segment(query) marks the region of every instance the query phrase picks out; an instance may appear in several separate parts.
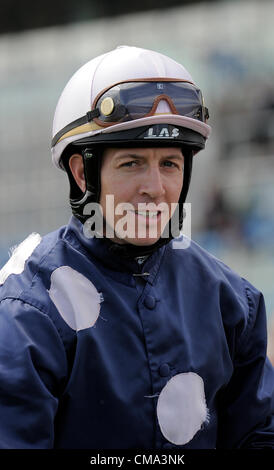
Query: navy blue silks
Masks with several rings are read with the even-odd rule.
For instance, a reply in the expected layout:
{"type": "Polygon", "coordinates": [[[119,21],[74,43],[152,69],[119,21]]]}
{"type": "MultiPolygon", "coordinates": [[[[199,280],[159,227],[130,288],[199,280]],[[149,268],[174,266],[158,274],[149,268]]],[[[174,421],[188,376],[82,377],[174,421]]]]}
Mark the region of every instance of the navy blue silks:
{"type": "Polygon", "coordinates": [[[172,242],[161,248],[141,264],[109,252],[109,245],[102,239],[86,239],[82,232],[80,223],[73,216],[69,225],[44,237],[27,261],[21,274],[10,274],[0,288],[0,448],[87,448],[91,449],[156,448],[186,448],[193,449],[274,447],[273,397],[274,383],[273,369],[266,357],[266,321],[263,297],[252,285],[192,241],[188,249],[172,249],[172,242]],[[191,423],[192,412],[196,419],[191,423]],[[77,274],[70,278],[69,272],[77,274]],[[95,316],[92,309],[99,310],[95,316]]]}

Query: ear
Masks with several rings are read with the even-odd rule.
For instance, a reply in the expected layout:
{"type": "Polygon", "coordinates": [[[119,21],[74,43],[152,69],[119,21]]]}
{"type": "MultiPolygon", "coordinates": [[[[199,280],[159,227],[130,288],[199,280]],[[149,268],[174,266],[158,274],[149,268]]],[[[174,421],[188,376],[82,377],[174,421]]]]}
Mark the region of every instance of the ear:
{"type": "Polygon", "coordinates": [[[70,157],[69,162],[69,166],[72,174],[77,184],[83,193],[86,189],[86,184],[84,172],[84,167],[82,155],[78,154],[74,154],[70,157]]]}

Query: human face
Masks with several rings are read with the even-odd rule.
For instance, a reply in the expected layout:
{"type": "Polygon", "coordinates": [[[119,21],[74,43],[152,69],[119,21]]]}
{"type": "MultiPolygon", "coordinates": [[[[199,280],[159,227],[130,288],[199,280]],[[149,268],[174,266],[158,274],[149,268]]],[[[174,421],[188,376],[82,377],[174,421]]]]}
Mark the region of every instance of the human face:
{"type": "Polygon", "coordinates": [[[136,245],[150,245],[156,243],[161,236],[166,225],[173,214],[182,189],[184,160],[181,149],[172,147],[168,148],[109,148],[104,151],[101,172],[101,188],[100,203],[107,225],[114,228],[112,239],[119,244],[130,243],[136,245]],[[126,216],[126,234],[121,235],[121,231],[117,228],[126,216]],[[114,201],[114,212],[110,216],[111,209],[109,205],[110,195],[114,201]],[[115,213],[118,206],[125,207],[128,213],[123,212],[115,213]],[[144,210],[144,204],[150,204],[149,210],[144,210]],[[160,209],[155,211],[155,204],[160,209]]]}

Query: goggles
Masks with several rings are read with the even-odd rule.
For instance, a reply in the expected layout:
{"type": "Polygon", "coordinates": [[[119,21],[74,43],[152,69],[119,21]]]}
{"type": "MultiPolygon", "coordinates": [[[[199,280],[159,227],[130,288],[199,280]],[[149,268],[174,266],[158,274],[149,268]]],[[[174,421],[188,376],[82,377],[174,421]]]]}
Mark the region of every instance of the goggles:
{"type": "Polygon", "coordinates": [[[57,133],[53,138],[52,145],[55,145],[62,136],[67,132],[79,126],[87,123],[93,121],[98,125],[102,127],[107,127],[116,124],[146,117],[154,115],[160,101],[164,100],[168,103],[172,113],[177,115],[184,116],[206,123],[209,116],[208,109],[204,106],[204,102],[201,91],[193,84],[189,82],[176,79],[171,80],[163,79],[144,79],[119,83],[108,89],[104,90],[94,100],[91,111],[87,112],[85,116],[74,121],[57,133]]]}
{"type": "Polygon", "coordinates": [[[141,81],[120,83],[105,91],[96,98],[93,105],[93,110],[98,115],[93,118],[95,122],[104,126],[114,125],[113,124],[142,118],[154,115],[158,105],[161,100],[167,101],[173,114],[185,116],[205,122],[209,117],[207,108],[204,105],[203,98],[200,90],[191,83],[183,81],[160,81],[141,81]]]}

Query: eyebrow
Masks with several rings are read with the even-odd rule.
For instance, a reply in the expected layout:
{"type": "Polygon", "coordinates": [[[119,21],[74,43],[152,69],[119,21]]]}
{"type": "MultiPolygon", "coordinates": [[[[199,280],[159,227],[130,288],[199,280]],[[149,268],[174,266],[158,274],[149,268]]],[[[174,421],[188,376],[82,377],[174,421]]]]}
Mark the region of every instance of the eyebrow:
{"type": "MultiPolygon", "coordinates": [[[[132,153],[126,153],[115,158],[116,162],[118,162],[127,158],[132,158],[141,160],[146,158],[145,156],[132,153]]],[[[183,161],[184,159],[184,158],[183,154],[178,155],[170,154],[171,155],[166,155],[161,158],[166,159],[171,159],[183,161]]]]}

